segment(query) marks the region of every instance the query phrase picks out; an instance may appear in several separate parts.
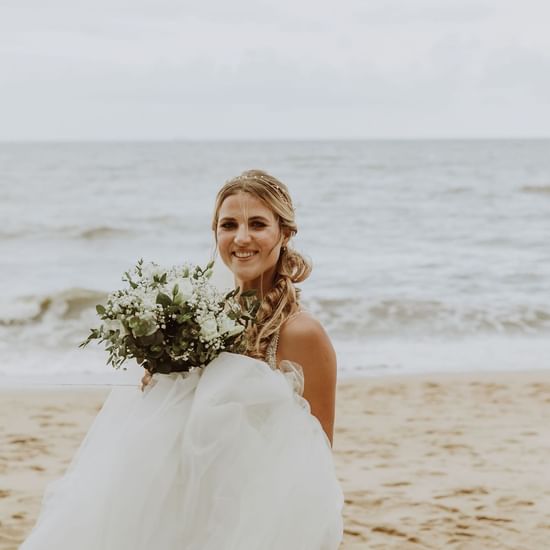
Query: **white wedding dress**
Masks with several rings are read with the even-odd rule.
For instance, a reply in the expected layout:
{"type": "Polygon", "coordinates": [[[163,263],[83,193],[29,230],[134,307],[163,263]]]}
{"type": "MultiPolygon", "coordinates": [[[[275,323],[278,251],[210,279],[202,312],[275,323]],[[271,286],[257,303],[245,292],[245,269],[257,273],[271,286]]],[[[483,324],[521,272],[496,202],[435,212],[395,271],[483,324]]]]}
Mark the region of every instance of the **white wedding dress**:
{"type": "Polygon", "coordinates": [[[203,369],[195,369],[190,373],[155,375],[143,393],[137,388],[116,388],[110,394],[64,476],[47,487],[38,521],[20,550],[336,550],[341,542],[343,495],[335,474],[330,444],[318,420],[311,415],[308,403],[301,395],[303,384],[300,369],[285,360],[275,369],[275,354],[272,348],[266,362],[225,352],[203,369]]]}

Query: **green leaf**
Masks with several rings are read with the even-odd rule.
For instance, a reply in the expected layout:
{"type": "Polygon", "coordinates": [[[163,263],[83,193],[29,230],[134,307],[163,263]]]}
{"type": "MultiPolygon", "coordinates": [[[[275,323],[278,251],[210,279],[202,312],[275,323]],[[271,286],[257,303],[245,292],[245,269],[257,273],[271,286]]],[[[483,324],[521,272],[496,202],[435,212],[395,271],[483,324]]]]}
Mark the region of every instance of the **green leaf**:
{"type": "Polygon", "coordinates": [[[172,301],[170,297],[164,293],[160,292],[157,296],[156,303],[161,305],[165,307],[172,305],[172,301]]]}
{"type": "Polygon", "coordinates": [[[144,346],[153,345],[163,344],[164,340],[162,331],[160,329],[151,335],[143,336],[139,337],[138,342],[140,346],[144,346]]]}
{"type": "Polygon", "coordinates": [[[238,293],[238,289],[234,289],[230,291],[224,296],[224,299],[225,301],[230,299],[234,297],[238,293]]]}
{"type": "Polygon", "coordinates": [[[255,289],[251,289],[241,293],[241,297],[245,298],[248,297],[256,297],[257,295],[257,290],[255,289]]]}
{"type": "Polygon", "coordinates": [[[250,311],[250,315],[254,318],[255,318],[258,311],[262,302],[258,301],[252,307],[250,311]]]}
{"type": "Polygon", "coordinates": [[[128,271],[123,274],[126,276],[126,280],[123,276],[123,280],[125,280],[128,282],[133,289],[137,288],[138,286],[132,279],[128,271]]]}
{"type": "Polygon", "coordinates": [[[98,304],[97,306],[96,304],[96,310],[99,315],[104,315],[106,312],[105,307],[102,305],[98,304]]]}
{"type": "Polygon", "coordinates": [[[133,329],[139,325],[140,321],[139,317],[135,316],[129,317],[128,324],[131,329],[133,329]]]}
{"type": "Polygon", "coordinates": [[[177,316],[176,321],[179,323],[183,323],[192,318],[193,314],[194,313],[187,313],[185,314],[184,314],[177,316]]]}

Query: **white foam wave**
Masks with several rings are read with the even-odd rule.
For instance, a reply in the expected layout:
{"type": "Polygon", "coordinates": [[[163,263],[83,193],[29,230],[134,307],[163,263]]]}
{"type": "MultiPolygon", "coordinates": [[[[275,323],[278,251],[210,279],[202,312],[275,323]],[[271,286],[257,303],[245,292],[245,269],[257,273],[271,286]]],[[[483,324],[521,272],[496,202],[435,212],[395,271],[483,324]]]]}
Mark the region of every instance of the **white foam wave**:
{"type": "Polygon", "coordinates": [[[72,225],[68,226],[34,225],[26,225],[28,226],[11,228],[5,227],[0,230],[0,240],[12,240],[38,237],[43,240],[49,238],[82,239],[86,240],[107,239],[122,239],[130,237],[135,233],[131,229],[106,225],[82,227],[72,225]]]}
{"type": "Polygon", "coordinates": [[[84,312],[92,310],[96,304],[103,302],[106,298],[106,293],[90,289],[76,288],[71,288],[50,294],[23,296],[11,301],[6,301],[0,304],[0,326],[19,326],[28,324],[61,322],[72,319],[78,319],[84,312]]]}
{"type": "Polygon", "coordinates": [[[545,194],[549,194],[550,196],[550,185],[526,185],[522,187],[521,186],[521,191],[528,193],[545,194]]]}
{"type": "Polygon", "coordinates": [[[527,334],[545,333],[550,331],[550,308],[546,305],[535,305],[519,304],[488,308],[481,305],[453,304],[434,300],[396,299],[383,299],[375,301],[351,299],[331,299],[321,298],[308,302],[308,306],[337,334],[355,337],[365,337],[370,335],[415,334],[465,335],[482,333],[527,334]]]}

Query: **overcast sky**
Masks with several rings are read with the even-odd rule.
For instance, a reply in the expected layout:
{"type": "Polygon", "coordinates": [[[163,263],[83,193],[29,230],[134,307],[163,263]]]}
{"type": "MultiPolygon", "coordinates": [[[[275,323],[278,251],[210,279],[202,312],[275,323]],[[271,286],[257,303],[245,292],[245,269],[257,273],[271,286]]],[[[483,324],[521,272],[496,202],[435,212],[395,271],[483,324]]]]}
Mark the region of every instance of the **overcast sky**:
{"type": "Polygon", "coordinates": [[[0,0],[0,140],[40,139],[199,139],[481,137],[550,137],[550,0],[233,0],[229,1],[139,0],[0,0]]]}

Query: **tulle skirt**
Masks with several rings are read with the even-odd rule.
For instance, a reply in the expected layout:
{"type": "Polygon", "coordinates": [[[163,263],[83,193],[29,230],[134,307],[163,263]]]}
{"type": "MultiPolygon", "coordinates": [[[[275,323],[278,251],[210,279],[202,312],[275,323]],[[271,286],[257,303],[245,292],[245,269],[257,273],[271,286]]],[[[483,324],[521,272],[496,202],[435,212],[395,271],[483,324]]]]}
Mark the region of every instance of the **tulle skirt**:
{"type": "Polygon", "coordinates": [[[308,403],[295,391],[292,377],[271,369],[266,363],[237,354],[223,353],[204,369],[181,374],[157,375],[143,393],[136,388],[116,388],[110,394],[64,476],[47,487],[38,523],[20,549],[29,550],[335,550],[342,539],[342,517],[343,495],[335,473],[329,442],[318,420],[311,415],[308,403]]]}

